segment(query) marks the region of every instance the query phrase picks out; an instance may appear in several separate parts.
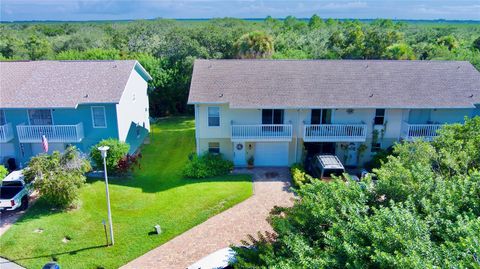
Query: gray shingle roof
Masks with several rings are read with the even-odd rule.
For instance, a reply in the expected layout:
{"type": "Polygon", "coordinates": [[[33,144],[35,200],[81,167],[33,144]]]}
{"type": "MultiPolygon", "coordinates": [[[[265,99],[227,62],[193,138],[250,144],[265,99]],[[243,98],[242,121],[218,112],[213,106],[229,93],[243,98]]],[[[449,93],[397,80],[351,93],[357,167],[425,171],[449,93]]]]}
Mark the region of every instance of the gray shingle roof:
{"type": "Polygon", "coordinates": [[[480,74],[469,62],[461,61],[399,61],[377,60],[195,60],[189,98],[189,104],[204,103],[228,103],[233,108],[303,108],[307,107],[318,108],[468,108],[480,103],[480,74]]]}
{"type": "Polygon", "coordinates": [[[116,61],[38,61],[0,62],[0,108],[40,108],[73,107],[83,103],[118,103],[124,90],[131,73],[136,67],[143,72],[145,77],[150,77],[135,60],[116,61]]]}

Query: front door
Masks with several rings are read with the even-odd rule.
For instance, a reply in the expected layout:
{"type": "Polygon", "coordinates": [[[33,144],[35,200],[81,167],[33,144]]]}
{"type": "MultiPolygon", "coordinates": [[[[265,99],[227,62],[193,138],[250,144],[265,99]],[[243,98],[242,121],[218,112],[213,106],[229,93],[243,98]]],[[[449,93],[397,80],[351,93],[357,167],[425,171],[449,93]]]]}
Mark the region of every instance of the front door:
{"type": "Polygon", "coordinates": [[[234,165],[237,166],[244,166],[246,165],[246,161],[245,144],[244,142],[233,142],[234,152],[234,165]]]}
{"type": "Polygon", "coordinates": [[[352,167],[357,166],[357,156],[358,152],[357,151],[357,147],[356,143],[350,143],[348,147],[347,154],[346,166],[348,166],[352,167]]]}

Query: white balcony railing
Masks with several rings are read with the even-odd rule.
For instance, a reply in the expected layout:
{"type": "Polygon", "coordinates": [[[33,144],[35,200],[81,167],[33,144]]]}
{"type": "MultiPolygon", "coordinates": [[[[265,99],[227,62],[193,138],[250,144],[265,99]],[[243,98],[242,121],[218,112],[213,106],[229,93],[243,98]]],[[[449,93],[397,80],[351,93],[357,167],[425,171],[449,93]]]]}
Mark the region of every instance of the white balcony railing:
{"type": "Polygon", "coordinates": [[[303,138],[305,142],[362,142],[366,141],[366,134],[367,126],[364,124],[318,124],[313,125],[305,125],[304,128],[303,138]]]}
{"type": "Polygon", "coordinates": [[[71,143],[80,142],[84,137],[83,123],[80,123],[75,125],[18,125],[17,128],[18,138],[20,143],[40,143],[42,140],[42,135],[45,135],[49,142],[69,142],[71,143]]]}
{"type": "Polygon", "coordinates": [[[419,138],[429,141],[431,141],[436,135],[437,137],[437,131],[441,128],[442,124],[412,124],[404,123],[404,125],[402,133],[402,138],[410,141],[419,138]]]}
{"type": "Polygon", "coordinates": [[[12,125],[11,123],[7,123],[3,125],[0,125],[0,143],[4,143],[8,142],[13,139],[14,136],[13,131],[12,125]]]}
{"type": "Polygon", "coordinates": [[[270,125],[231,125],[231,134],[232,140],[238,140],[261,141],[288,141],[292,139],[292,125],[288,124],[274,124],[270,125]]]}

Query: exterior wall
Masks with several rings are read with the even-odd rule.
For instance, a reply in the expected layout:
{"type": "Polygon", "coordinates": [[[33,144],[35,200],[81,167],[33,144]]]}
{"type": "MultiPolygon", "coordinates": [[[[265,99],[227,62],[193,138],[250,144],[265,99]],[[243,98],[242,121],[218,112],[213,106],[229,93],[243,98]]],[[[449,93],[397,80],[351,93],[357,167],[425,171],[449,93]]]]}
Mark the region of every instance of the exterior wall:
{"type": "MultiPolygon", "coordinates": [[[[196,136],[199,143],[199,152],[201,153],[208,149],[208,141],[213,142],[221,142],[221,151],[228,159],[233,159],[233,148],[230,138],[232,124],[249,125],[261,124],[262,116],[261,109],[229,109],[228,104],[201,104],[196,106],[196,136]],[[208,106],[216,106],[220,107],[220,127],[210,127],[207,125],[208,121],[208,106]]],[[[365,124],[367,129],[366,133],[367,137],[366,141],[362,143],[356,143],[357,147],[362,144],[366,144],[367,148],[361,155],[359,159],[359,165],[362,165],[377,153],[371,151],[374,130],[378,131],[378,138],[376,142],[381,144],[382,150],[390,147],[396,142],[400,140],[404,124],[416,119],[409,119],[410,109],[385,109],[385,125],[374,125],[375,109],[353,109],[353,112],[346,109],[332,109],[332,124],[365,124]]],[[[284,124],[292,124],[293,128],[293,137],[289,144],[289,165],[297,162],[301,162],[304,154],[303,139],[303,129],[305,124],[310,124],[311,120],[311,109],[284,109],[284,124]]],[[[431,111],[431,123],[446,123],[463,122],[465,116],[471,117],[476,115],[480,115],[480,109],[437,109],[431,111]]],[[[342,149],[342,144],[347,145],[350,143],[336,143],[336,153],[343,162],[346,151],[342,149]]],[[[246,141],[246,157],[247,159],[254,154],[255,143],[246,141]],[[248,144],[252,144],[252,149],[248,150],[248,144]]]]}
{"type": "MultiPolygon", "coordinates": [[[[80,105],[75,109],[70,109],[60,108],[52,109],[53,125],[71,125],[83,123],[84,137],[80,143],[74,143],[81,151],[88,152],[93,145],[97,143],[102,139],[107,138],[118,138],[118,134],[116,110],[114,104],[97,104],[93,106],[104,106],[107,124],[107,128],[94,128],[91,110],[91,105],[80,105]]],[[[40,143],[19,143],[16,125],[29,125],[28,113],[28,109],[4,109],[6,121],[12,124],[14,137],[9,143],[2,143],[0,154],[0,161],[4,162],[6,158],[12,157],[16,159],[18,163],[25,163],[33,156],[43,151],[40,143]],[[11,150],[13,147],[13,155],[11,150]]],[[[58,150],[63,150],[68,145],[65,143],[49,143],[49,153],[58,150]]]]}
{"type": "Polygon", "coordinates": [[[228,138],[219,138],[215,139],[207,138],[205,139],[199,139],[199,149],[201,154],[207,152],[208,150],[208,144],[211,142],[216,142],[220,143],[220,152],[225,158],[229,160],[233,160],[233,145],[230,139],[228,138]]]}
{"type": "Polygon", "coordinates": [[[130,153],[136,151],[150,131],[149,110],[149,104],[147,92],[148,85],[145,80],[138,72],[134,71],[131,74],[121,98],[119,104],[117,104],[116,109],[118,125],[118,136],[121,141],[124,141],[130,144],[130,153]]]}

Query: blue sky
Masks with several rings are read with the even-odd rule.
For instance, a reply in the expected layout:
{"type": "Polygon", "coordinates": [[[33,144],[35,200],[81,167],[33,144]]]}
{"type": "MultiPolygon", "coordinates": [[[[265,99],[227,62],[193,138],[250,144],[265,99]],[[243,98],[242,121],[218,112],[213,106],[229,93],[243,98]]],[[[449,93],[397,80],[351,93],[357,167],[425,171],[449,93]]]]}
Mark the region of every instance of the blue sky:
{"type": "Polygon", "coordinates": [[[100,20],[123,19],[176,18],[201,18],[224,17],[253,18],[263,18],[269,15],[276,17],[284,17],[288,15],[299,17],[310,17],[314,12],[324,18],[370,18],[415,19],[440,19],[480,20],[480,0],[423,0],[419,1],[403,0],[352,0],[334,1],[322,0],[318,1],[308,0],[287,1],[283,0],[229,0],[137,0],[0,0],[0,19],[4,21],[21,20],[100,20]]]}

